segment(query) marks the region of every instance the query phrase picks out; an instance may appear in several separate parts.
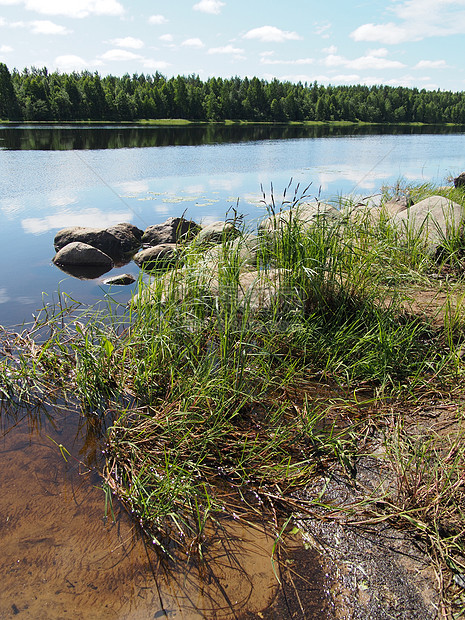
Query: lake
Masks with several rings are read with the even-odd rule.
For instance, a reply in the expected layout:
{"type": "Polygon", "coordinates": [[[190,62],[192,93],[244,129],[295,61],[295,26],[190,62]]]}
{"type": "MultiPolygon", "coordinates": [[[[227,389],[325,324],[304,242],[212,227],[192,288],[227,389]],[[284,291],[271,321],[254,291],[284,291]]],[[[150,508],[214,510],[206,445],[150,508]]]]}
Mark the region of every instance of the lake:
{"type": "MultiPolygon", "coordinates": [[[[102,227],[128,220],[141,228],[164,221],[168,216],[183,215],[205,223],[224,218],[229,209],[236,206],[250,225],[264,214],[261,185],[269,196],[272,183],[277,201],[291,180],[302,189],[311,183],[309,195],[331,200],[341,195],[368,195],[379,192],[382,185],[394,185],[397,181],[445,183],[445,178],[465,169],[464,133],[456,128],[373,128],[273,126],[182,127],[86,126],[0,126],[0,324],[7,326],[28,322],[43,302],[52,303],[58,290],[82,302],[92,303],[109,293],[102,280],[82,281],[66,275],[50,262],[54,254],[53,238],[60,228],[76,225],[102,227]]],[[[113,287],[112,293],[125,303],[132,290],[113,287]]],[[[122,272],[137,273],[137,267],[132,263],[108,275],[122,272]]]]}

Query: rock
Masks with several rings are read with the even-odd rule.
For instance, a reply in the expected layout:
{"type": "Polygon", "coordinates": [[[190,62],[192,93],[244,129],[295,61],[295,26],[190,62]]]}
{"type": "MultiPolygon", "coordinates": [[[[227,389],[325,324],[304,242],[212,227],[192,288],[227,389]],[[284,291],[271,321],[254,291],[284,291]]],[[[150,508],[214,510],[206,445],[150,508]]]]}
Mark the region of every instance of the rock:
{"type": "Polygon", "coordinates": [[[381,206],[381,209],[384,209],[385,213],[390,216],[393,216],[409,208],[413,205],[413,202],[409,195],[403,195],[401,196],[396,196],[392,198],[381,206]]]}
{"type": "MultiPolygon", "coordinates": [[[[171,272],[163,276],[163,281],[157,280],[146,286],[142,293],[135,296],[132,301],[132,305],[153,303],[154,297],[159,297],[161,292],[161,301],[166,303],[168,295],[180,302],[190,296],[194,292],[197,297],[202,290],[204,299],[210,297],[218,298],[218,304],[228,304],[232,296],[237,297],[240,306],[249,311],[256,312],[269,310],[276,301],[289,301],[289,296],[286,284],[286,269],[270,269],[266,271],[252,271],[240,273],[237,290],[223,289],[220,285],[217,274],[212,269],[206,269],[202,271],[184,268],[176,271],[175,276],[171,272]]],[[[294,302],[299,303],[297,296],[293,290],[294,302]]]]}
{"type": "Polygon", "coordinates": [[[141,241],[145,245],[155,246],[168,243],[173,244],[183,241],[188,241],[195,237],[201,229],[201,226],[192,221],[177,217],[169,217],[164,223],[150,226],[144,231],[141,241]]]}
{"type": "Polygon", "coordinates": [[[404,210],[397,214],[392,218],[392,222],[398,225],[404,234],[417,235],[425,241],[431,251],[435,251],[443,245],[447,239],[461,232],[463,224],[464,210],[462,206],[442,196],[433,195],[417,203],[408,209],[404,210]]]}
{"type": "Polygon", "coordinates": [[[142,242],[143,231],[132,224],[126,223],[121,223],[104,229],[109,233],[114,235],[119,242],[122,254],[127,254],[136,251],[140,246],[142,242]]]}
{"type": "Polygon", "coordinates": [[[104,280],[103,283],[106,285],[115,285],[122,286],[131,284],[135,282],[136,278],[131,274],[120,274],[104,280]]]}
{"type": "Polygon", "coordinates": [[[109,256],[97,249],[87,244],[79,242],[73,242],[61,248],[53,259],[53,262],[61,269],[70,275],[82,279],[94,279],[102,275],[111,269],[115,265],[109,256]]]}
{"type": "Polygon", "coordinates": [[[223,241],[230,240],[240,235],[240,232],[231,222],[217,221],[202,228],[195,237],[195,242],[202,244],[203,243],[222,243],[223,241]]]}
{"type": "Polygon", "coordinates": [[[53,260],[54,263],[61,265],[100,265],[108,267],[109,269],[113,267],[113,262],[110,256],[96,248],[88,244],[80,242],[71,242],[59,250],[53,260]]]}
{"type": "Polygon", "coordinates": [[[315,222],[322,218],[337,218],[341,217],[341,212],[332,205],[318,201],[311,203],[306,203],[299,205],[295,208],[282,211],[265,219],[259,224],[259,232],[273,232],[277,230],[283,229],[294,222],[304,227],[312,226],[315,222]]]}
{"type": "Polygon", "coordinates": [[[465,172],[460,173],[457,177],[453,179],[455,188],[464,186],[465,184],[465,172]]]}
{"type": "MultiPolygon", "coordinates": [[[[241,268],[247,266],[256,267],[260,259],[261,245],[261,240],[259,236],[251,234],[245,234],[235,239],[228,244],[227,255],[236,258],[241,268]]],[[[223,251],[223,245],[215,245],[204,252],[203,260],[205,264],[210,264],[214,267],[218,265],[223,251]]]]}
{"type": "Polygon", "coordinates": [[[133,258],[134,262],[140,267],[146,269],[161,269],[168,268],[176,264],[178,257],[178,253],[176,248],[176,244],[162,244],[144,249],[137,253],[133,258]]]}
{"type": "Polygon", "coordinates": [[[371,224],[377,224],[383,219],[385,220],[390,218],[407,209],[412,203],[410,196],[397,196],[385,202],[377,204],[371,203],[370,202],[357,204],[354,208],[350,210],[347,214],[350,220],[359,223],[366,221],[371,224]]]}
{"type": "Polygon", "coordinates": [[[55,248],[57,252],[62,248],[73,242],[82,242],[100,250],[112,258],[115,262],[119,262],[127,255],[135,252],[141,245],[140,240],[134,235],[143,232],[130,224],[124,223],[104,229],[98,229],[83,227],[71,227],[60,230],[56,235],[54,241],[55,248]]]}

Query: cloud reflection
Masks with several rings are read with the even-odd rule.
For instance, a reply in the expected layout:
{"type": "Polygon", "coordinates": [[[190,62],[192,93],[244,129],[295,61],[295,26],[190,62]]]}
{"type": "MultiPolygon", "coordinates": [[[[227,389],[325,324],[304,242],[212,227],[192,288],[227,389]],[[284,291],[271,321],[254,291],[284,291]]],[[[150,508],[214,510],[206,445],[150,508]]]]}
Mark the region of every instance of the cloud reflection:
{"type": "Polygon", "coordinates": [[[21,224],[24,232],[32,234],[39,234],[47,232],[54,229],[58,230],[65,227],[80,226],[99,228],[105,228],[123,222],[129,222],[132,216],[131,212],[110,212],[106,213],[98,209],[90,208],[77,213],[70,213],[66,211],[53,214],[43,218],[26,218],[21,220],[21,224]]]}
{"type": "Polygon", "coordinates": [[[5,303],[6,303],[11,300],[11,299],[8,294],[6,288],[0,288],[0,304],[5,303]]]}

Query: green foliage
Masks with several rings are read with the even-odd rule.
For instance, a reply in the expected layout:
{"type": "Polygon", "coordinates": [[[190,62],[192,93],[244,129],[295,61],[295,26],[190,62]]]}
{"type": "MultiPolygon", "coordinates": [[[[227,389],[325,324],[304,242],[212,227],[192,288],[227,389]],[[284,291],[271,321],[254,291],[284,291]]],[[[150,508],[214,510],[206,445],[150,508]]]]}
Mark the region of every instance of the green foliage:
{"type": "Polygon", "coordinates": [[[204,82],[196,75],[167,78],[160,74],[148,75],[101,76],[87,71],[72,74],[50,73],[45,69],[32,68],[10,74],[6,65],[0,63],[0,118],[14,120],[18,119],[60,121],[66,120],[123,121],[180,118],[197,121],[245,120],[255,122],[322,121],[340,121],[382,123],[465,123],[465,95],[460,92],[418,90],[401,87],[355,85],[351,86],[323,86],[316,83],[308,84],[262,80],[258,78],[210,78],[204,82]]]}

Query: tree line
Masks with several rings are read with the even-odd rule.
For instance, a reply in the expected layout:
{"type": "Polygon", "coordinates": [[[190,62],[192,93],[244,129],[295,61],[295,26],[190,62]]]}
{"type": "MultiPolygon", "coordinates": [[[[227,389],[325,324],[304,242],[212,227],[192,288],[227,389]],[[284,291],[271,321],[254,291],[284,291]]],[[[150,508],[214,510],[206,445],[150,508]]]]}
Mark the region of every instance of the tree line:
{"type": "Polygon", "coordinates": [[[465,124],[465,93],[457,92],[376,85],[324,86],[315,82],[308,84],[263,80],[256,77],[210,78],[205,81],[194,75],[167,78],[158,72],[152,75],[103,76],[87,71],[67,73],[50,72],[45,68],[33,68],[10,72],[6,64],[0,63],[0,119],[16,121],[134,121],[144,119],[167,119],[180,118],[196,121],[244,120],[257,122],[322,121],[344,121],[382,123],[448,123],[465,124]]]}

